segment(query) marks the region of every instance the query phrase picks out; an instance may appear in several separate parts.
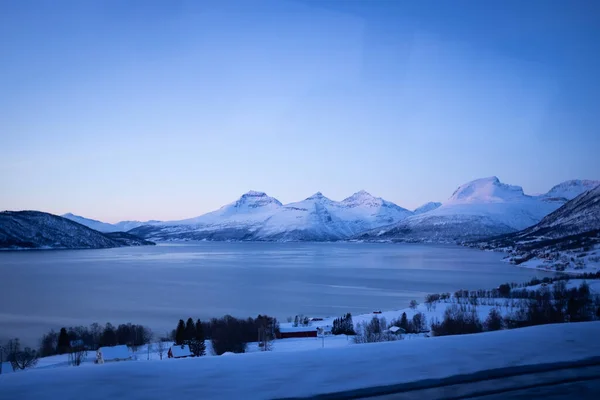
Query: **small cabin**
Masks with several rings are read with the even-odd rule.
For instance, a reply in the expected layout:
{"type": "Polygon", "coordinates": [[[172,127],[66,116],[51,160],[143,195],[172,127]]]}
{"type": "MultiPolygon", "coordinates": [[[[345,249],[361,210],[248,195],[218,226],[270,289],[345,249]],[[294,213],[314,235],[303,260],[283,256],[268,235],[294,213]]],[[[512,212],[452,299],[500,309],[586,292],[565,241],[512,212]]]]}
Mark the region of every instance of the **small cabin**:
{"type": "Polygon", "coordinates": [[[193,356],[193,354],[190,349],[188,345],[174,345],[169,348],[169,349],[167,354],[168,358],[173,358],[177,359],[181,358],[185,358],[193,356]]]}
{"type": "Polygon", "coordinates": [[[388,331],[393,334],[405,334],[406,332],[404,329],[397,326],[393,326],[389,328],[388,331]]]}
{"type": "Polygon", "coordinates": [[[119,345],[117,346],[108,346],[99,348],[97,352],[99,356],[104,362],[121,361],[132,360],[132,354],[129,349],[126,345],[119,345]]]}

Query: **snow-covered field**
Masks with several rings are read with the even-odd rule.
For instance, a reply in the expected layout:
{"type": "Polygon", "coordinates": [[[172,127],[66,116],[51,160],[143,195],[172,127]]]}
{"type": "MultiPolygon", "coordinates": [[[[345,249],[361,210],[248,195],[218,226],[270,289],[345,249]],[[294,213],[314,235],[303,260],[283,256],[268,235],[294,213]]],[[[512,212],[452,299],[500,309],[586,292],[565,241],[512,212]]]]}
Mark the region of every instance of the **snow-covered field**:
{"type": "Polygon", "coordinates": [[[57,368],[39,368],[21,373],[0,375],[0,399],[33,399],[142,399],[146,400],[171,398],[186,399],[262,399],[299,396],[438,378],[496,368],[554,362],[578,360],[600,355],[600,322],[585,323],[550,325],[472,335],[452,336],[416,341],[406,340],[394,342],[358,345],[341,348],[316,349],[299,352],[273,352],[190,359],[174,359],[148,362],[128,361],[96,365],[88,363],[79,367],[57,368]]]}

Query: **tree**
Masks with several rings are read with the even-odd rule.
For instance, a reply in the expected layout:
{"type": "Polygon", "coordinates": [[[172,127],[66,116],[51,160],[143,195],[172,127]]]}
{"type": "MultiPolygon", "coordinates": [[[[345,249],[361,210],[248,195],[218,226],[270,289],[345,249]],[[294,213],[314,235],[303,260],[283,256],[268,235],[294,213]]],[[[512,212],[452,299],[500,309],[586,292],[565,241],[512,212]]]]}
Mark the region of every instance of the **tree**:
{"type": "Polygon", "coordinates": [[[420,312],[414,314],[410,324],[409,325],[409,330],[410,330],[414,333],[420,333],[426,330],[427,326],[426,327],[426,322],[424,314],[420,312]]]}
{"type": "Polygon", "coordinates": [[[195,325],[194,331],[194,335],[193,339],[189,341],[189,346],[190,350],[194,356],[201,356],[205,355],[206,349],[204,332],[202,323],[199,318],[195,325]]]}
{"type": "Polygon", "coordinates": [[[404,314],[402,314],[399,326],[400,328],[404,329],[405,332],[408,332],[408,323],[407,316],[405,312],[402,313],[404,314]]]}
{"type": "Polygon", "coordinates": [[[22,350],[20,346],[20,342],[18,338],[9,341],[7,345],[8,358],[14,371],[18,369],[23,370],[33,367],[37,364],[38,360],[38,355],[36,351],[31,349],[27,347],[22,350]]]}
{"type": "Polygon", "coordinates": [[[174,340],[176,345],[183,345],[185,341],[186,337],[186,331],[185,333],[186,328],[185,323],[182,319],[180,319],[176,328],[174,340]]]}
{"type": "Polygon", "coordinates": [[[196,335],[196,328],[193,320],[190,316],[187,321],[185,327],[185,342],[188,342],[193,341],[196,335]]]}
{"type": "Polygon", "coordinates": [[[80,342],[70,348],[69,359],[70,364],[74,366],[78,366],[80,365],[87,355],[87,350],[83,342],[79,341],[80,342]]]}
{"type": "Polygon", "coordinates": [[[40,343],[40,356],[43,357],[51,356],[56,354],[58,345],[58,334],[53,330],[43,336],[40,343]]]}
{"type": "Polygon", "coordinates": [[[102,346],[114,346],[118,344],[117,339],[117,335],[114,327],[111,323],[107,323],[105,326],[102,336],[101,343],[102,346]]]}
{"type": "Polygon", "coordinates": [[[504,328],[504,321],[502,316],[498,309],[494,308],[490,310],[490,311],[484,323],[484,330],[489,331],[495,331],[500,330],[504,328]]]}
{"type": "Polygon", "coordinates": [[[418,302],[414,299],[410,301],[410,305],[409,305],[412,310],[413,308],[413,310],[417,308],[418,304],[418,302]]]}
{"type": "Polygon", "coordinates": [[[159,355],[161,361],[163,358],[163,356],[166,350],[166,345],[164,341],[160,340],[161,341],[157,342],[156,348],[159,355]]]}
{"type": "Polygon", "coordinates": [[[70,344],[70,340],[69,336],[65,327],[64,327],[60,329],[60,331],[57,342],[57,353],[60,354],[64,354],[69,352],[70,344]]]}
{"type": "Polygon", "coordinates": [[[299,325],[299,317],[297,314],[294,319],[294,321],[293,326],[296,327],[299,325]]]}

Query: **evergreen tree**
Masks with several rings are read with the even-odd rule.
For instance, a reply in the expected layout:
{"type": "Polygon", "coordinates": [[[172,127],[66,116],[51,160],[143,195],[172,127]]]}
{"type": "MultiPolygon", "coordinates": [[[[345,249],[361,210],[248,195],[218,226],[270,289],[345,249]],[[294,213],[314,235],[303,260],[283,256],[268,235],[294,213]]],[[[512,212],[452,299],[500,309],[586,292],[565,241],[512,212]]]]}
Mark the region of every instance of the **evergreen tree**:
{"type": "Polygon", "coordinates": [[[185,322],[181,319],[180,319],[177,326],[175,333],[175,344],[178,345],[183,345],[185,341],[186,337],[186,327],[185,322]]]}
{"type": "Polygon", "coordinates": [[[64,354],[68,352],[69,352],[70,345],[70,341],[66,328],[62,327],[60,331],[58,338],[57,353],[60,354],[64,354]]]}
{"type": "Polygon", "coordinates": [[[347,313],[345,317],[344,333],[347,335],[354,335],[356,334],[354,328],[354,326],[351,313],[347,313]]]}
{"type": "Polygon", "coordinates": [[[293,326],[296,327],[299,325],[299,319],[298,315],[296,315],[294,321],[293,326]]]}
{"type": "Polygon", "coordinates": [[[403,312],[400,322],[400,328],[404,329],[405,332],[408,332],[408,323],[407,316],[405,312],[403,312]]]}
{"type": "Polygon", "coordinates": [[[102,346],[113,346],[118,345],[116,332],[112,324],[108,323],[107,323],[103,332],[101,342],[102,342],[102,346]]]}
{"type": "Polygon", "coordinates": [[[202,356],[206,354],[205,337],[202,322],[198,319],[195,326],[195,335],[194,339],[190,345],[190,349],[195,356],[202,356]]]}
{"type": "Polygon", "coordinates": [[[196,335],[196,328],[193,320],[190,316],[187,321],[185,327],[185,342],[188,342],[193,341],[196,335]]]}

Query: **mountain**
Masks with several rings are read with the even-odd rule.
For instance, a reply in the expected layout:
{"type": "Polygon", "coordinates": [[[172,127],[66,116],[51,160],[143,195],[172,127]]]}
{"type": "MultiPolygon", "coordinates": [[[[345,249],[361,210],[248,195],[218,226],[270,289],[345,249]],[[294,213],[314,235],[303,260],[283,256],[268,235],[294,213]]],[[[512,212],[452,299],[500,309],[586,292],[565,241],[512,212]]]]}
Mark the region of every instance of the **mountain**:
{"type": "Polygon", "coordinates": [[[212,212],[190,219],[165,223],[155,226],[144,226],[134,229],[130,233],[158,240],[251,240],[282,241],[325,241],[345,239],[360,232],[399,221],[413,213],[383,199],[371,195],[365,191],[360,191],[340,202],[331,200],[318,192],[302,201],[284,205],[280,202],[262,192],[251,191],[241,196],[238,200],[212,212]]]}
{"type": "Polygon", "coordinates": [[[443,202],[441,206],[427,212],[411,216],[398,223],[361,234],[357,238],[369,240],[384,240],[418,242],[458,242],[514,232],[539,222],[542,218],[562,205],[560,202],[548,201],[535,197],[525,195],[521,187],[503,183],[496,177],[489,177],[472,181],[458,187],[447,201],[443,202]]]}
{"type": "Polygon", "coordinates": [[[412,212],[416,215],[417,215],[425,213],[433,210],[438,208],[443,204],[439,202],[428,202],[417,208],[412,212]]]}
{"type": "Polygon", "coordinates": [[[250,240],[254,231],[260,228],[262,224],[278,210],[282,207],[282,203],[263,192],[249,191],[241,196],[238,200],[226,205],[215,211],[193,218],[141,226],[131,230],[130,233],[143,237],[159,240],[250,240]]]}
{"type": "Polygon", "coordinates": [[[154,244],[131,235],[124,234],[111,236],[107,235],[65,218],[51,214],[37,211],[5,211],[0,213],[0,249],[37,249],[41,248],[80,249],[103,248],[154,244]]]}
{"type": "Polygon", "coordinates": [[[62,217],[78,223],[88,227],[95,230],[106,233],[111,232],[124,232],[143,225],[148,225],[152,224],[159,223],[159,221],[148,221],[144,222],[136,221],[122,221],[115,224],[107,223],[92,219],[87,218],[69,213],[62,215],[62,217]]]}
{"type": "Polygon", "coordinates": [[[556,185],[545,194],[539,196],[541,199],[553,201],[560,201],[565,202],[574,198],[591,189],[600,185],[600,181],[596,180],[569,180],[556,185]]]}
{"type": "Polygon", "coordinates": [[[545,217],[538,223],[521,231],[473,243],[469,245],[483,249],[497,249],[509,252],[509,259],[513,264],[531,263],[535,261],[541,267],[554,270],[581,269],[591,265],[600,270],[600,236],[600,186],[596,186],[576,197],[545,217]]]}

